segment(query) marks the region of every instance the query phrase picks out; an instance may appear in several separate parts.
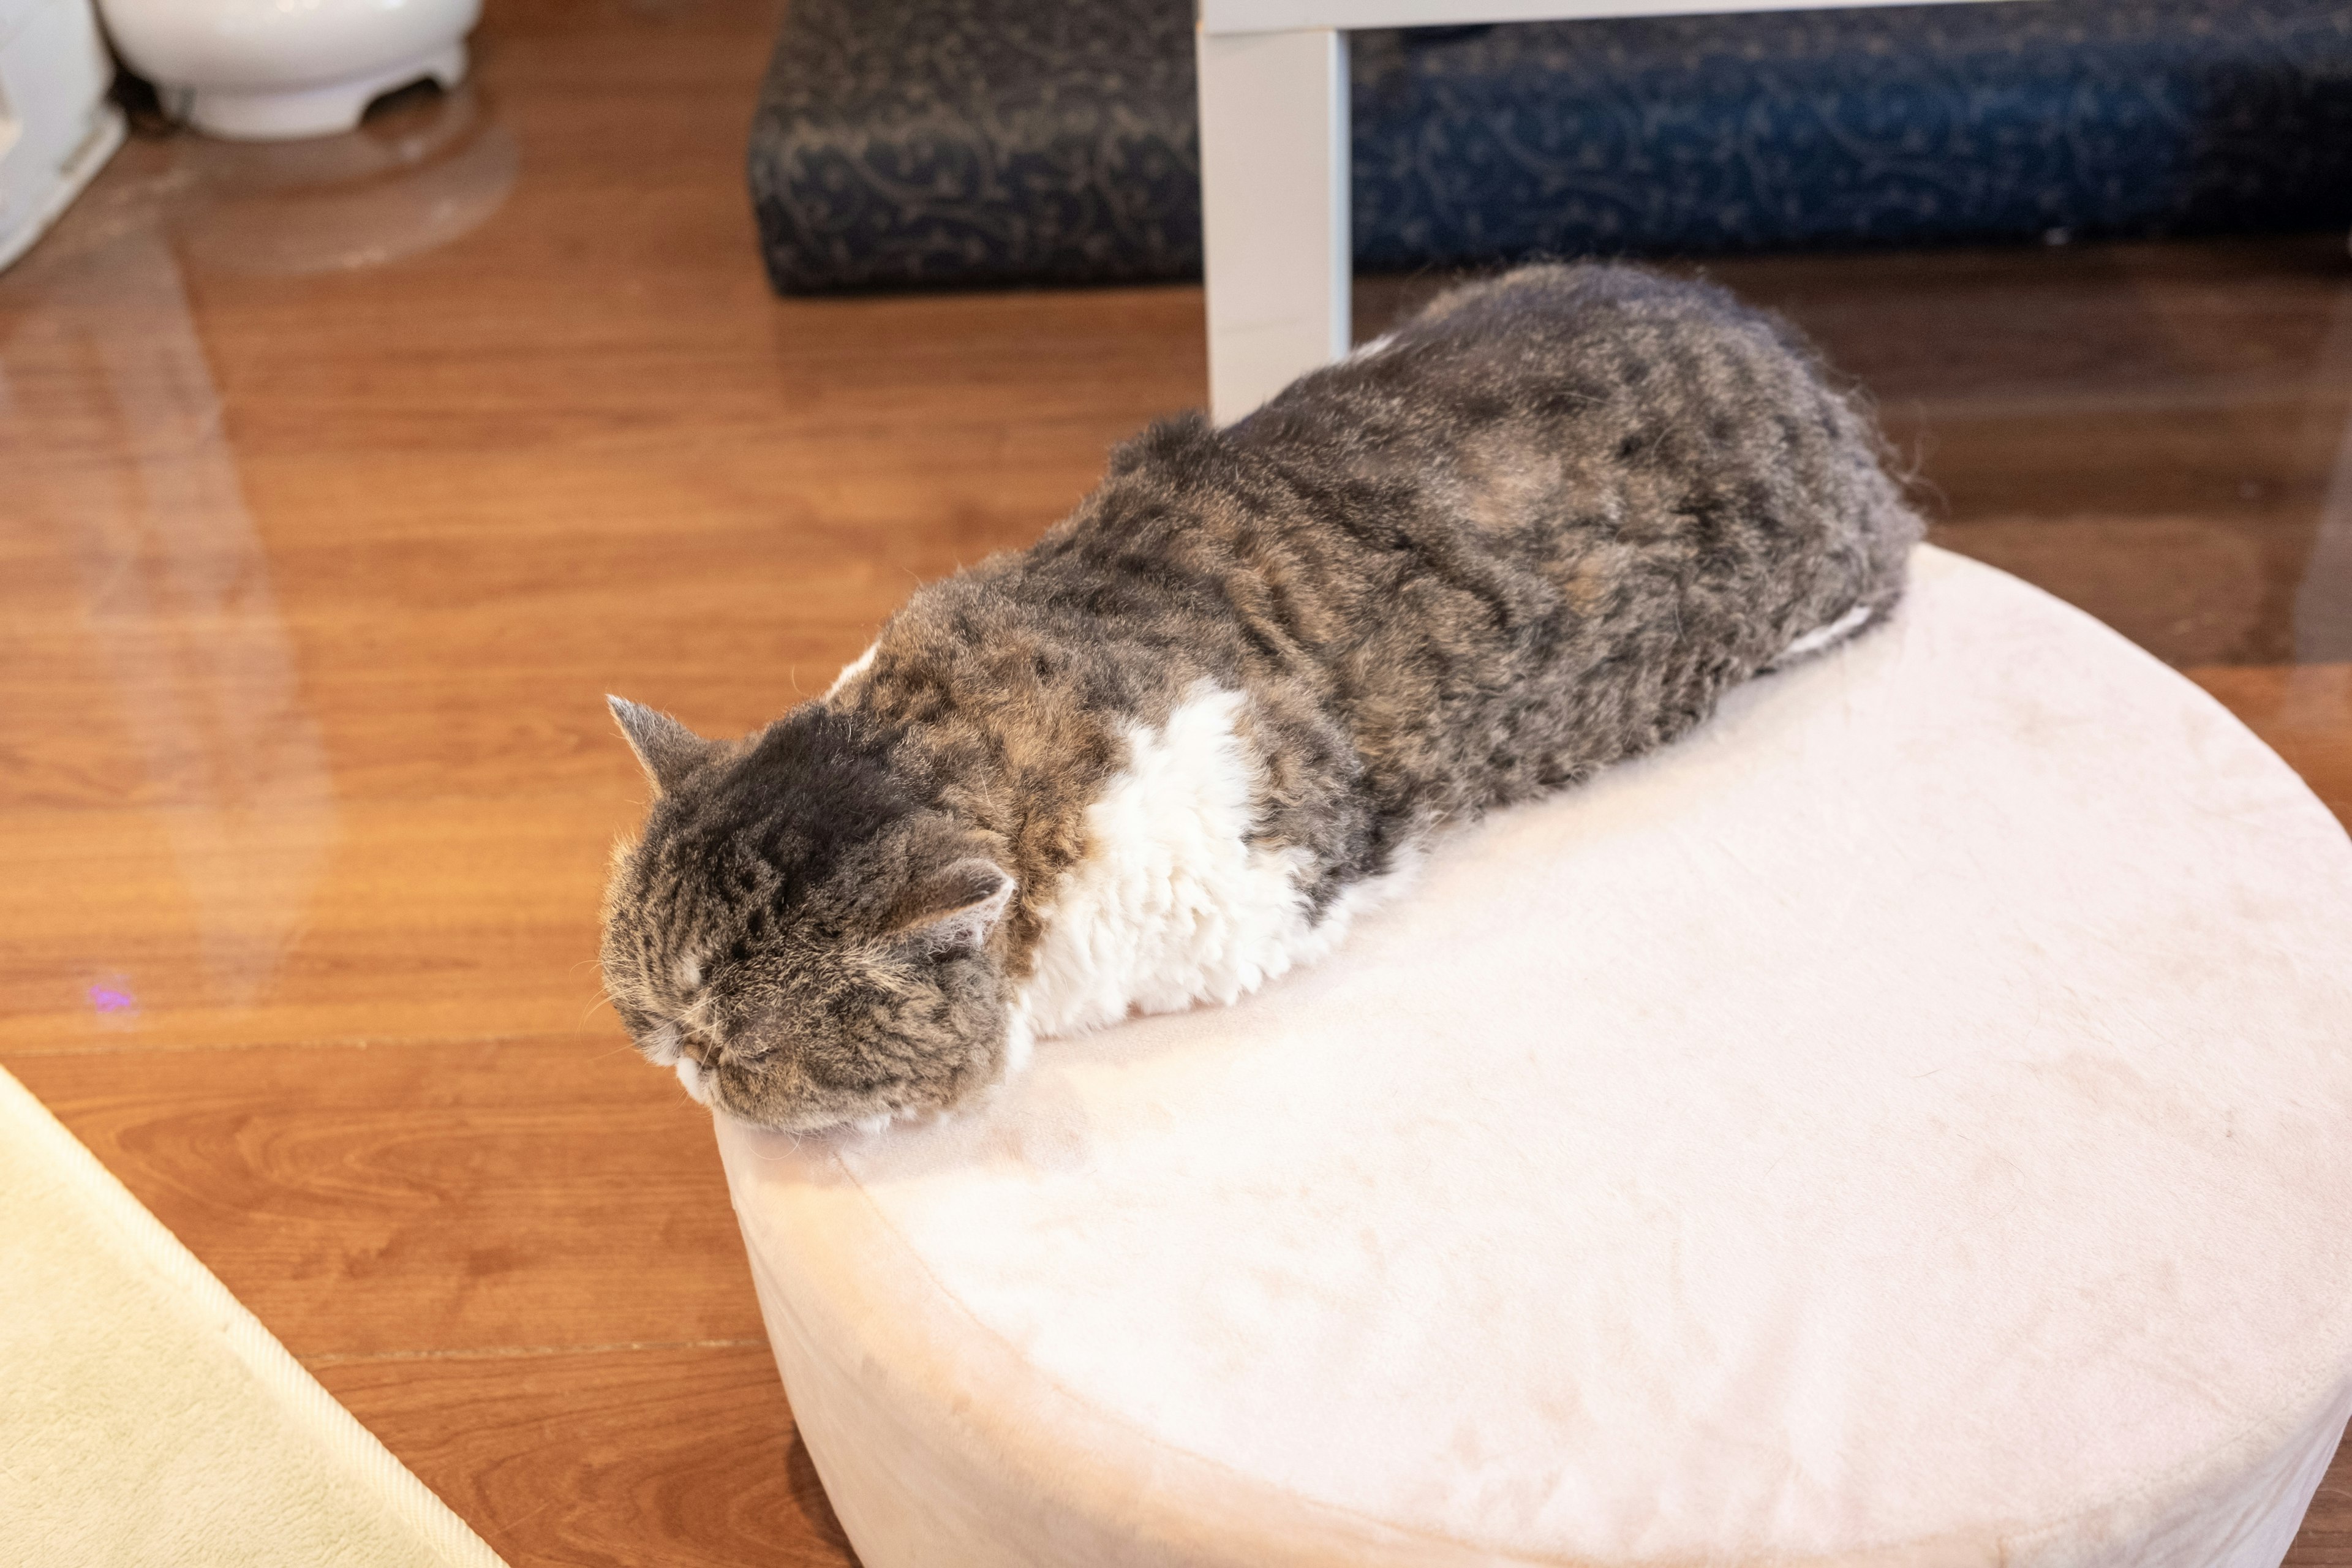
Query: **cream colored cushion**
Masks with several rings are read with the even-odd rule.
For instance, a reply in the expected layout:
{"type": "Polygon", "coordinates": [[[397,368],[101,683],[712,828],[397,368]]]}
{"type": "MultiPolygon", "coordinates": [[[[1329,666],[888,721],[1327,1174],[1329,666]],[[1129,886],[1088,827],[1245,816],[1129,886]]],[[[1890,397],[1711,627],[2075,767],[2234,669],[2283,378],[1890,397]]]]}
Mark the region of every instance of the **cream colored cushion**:
{"type": "Polygon", "coordinates": [[[1896,625],[1735,693],[1714,721],[1666,752],[1444,842],[1415,894],[1364,921],[1335,958],[1245,1001],[1053,1043],[985,1110],[938,1126],[799,1141],[721,1126],[720,1142],[788,1392],[828,1491],[866,1565],[1891,1563],[2210,1568],[2278,1562],[2352,1405],[2352,845],[2299,780],[2207,697],[2087,618],[1994,571],[1927,549],[1896,625]]]}

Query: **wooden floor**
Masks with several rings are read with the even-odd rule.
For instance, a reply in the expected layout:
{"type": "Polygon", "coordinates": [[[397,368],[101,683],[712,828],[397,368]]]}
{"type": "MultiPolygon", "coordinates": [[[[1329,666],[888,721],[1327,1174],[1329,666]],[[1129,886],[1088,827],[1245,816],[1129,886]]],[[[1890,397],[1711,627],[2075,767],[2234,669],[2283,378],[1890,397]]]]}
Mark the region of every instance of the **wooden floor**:
{"type": "MultiPolygon", "coordinates": [[[[272,148],[137,141],[0,290],[0,1063],[24,1079],[404,1459],[515,1564],[832,1563],[848,1561],[770,1362],[704,1116],[627,1050],[593,971],[600,872],[644,792],[600,700],[610,690],[674,709],[708,731],[748,728],[823,685],[915,583],[1034,534],[1089,487],[1109,442],[1203,395],[1201,297],[1190,287],[780,302],[758,270],[740,169],[749,107],[779,8],[769,0],[492,1],[468,89],[393,108],[354,138],[272,148]]],[[[1717,275],[1791,313],[1874,391],[1952,547],[2014,570],[2099,614],[2223,700],[2352,818],[2352,270],[2338,236],[2251,241],[1740,262],[1717,275]]],[[[2339,1465],[2290,1562],[2352,1565],[2352,1474],[2339,1465]]],[[[1433,286],[1423,279],[1361,289],[1365,332],[1433,286]]]]}

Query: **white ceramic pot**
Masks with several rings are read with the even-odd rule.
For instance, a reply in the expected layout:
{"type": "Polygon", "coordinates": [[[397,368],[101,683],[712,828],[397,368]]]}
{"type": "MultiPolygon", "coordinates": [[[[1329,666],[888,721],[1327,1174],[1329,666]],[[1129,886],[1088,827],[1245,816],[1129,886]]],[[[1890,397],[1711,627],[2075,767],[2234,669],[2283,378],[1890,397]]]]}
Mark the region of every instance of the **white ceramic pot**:
{"type": "Polygon", "coordinates": [[[331,134],[354,128],[373,98],[427,77],[452,88],[467,70],[466,37],[479,17],[479,0],[100,0],[100,9],[116,47],[130,65],[155,84],[168,105],[201,132],[238,140],[277,140],[331,134]]]}

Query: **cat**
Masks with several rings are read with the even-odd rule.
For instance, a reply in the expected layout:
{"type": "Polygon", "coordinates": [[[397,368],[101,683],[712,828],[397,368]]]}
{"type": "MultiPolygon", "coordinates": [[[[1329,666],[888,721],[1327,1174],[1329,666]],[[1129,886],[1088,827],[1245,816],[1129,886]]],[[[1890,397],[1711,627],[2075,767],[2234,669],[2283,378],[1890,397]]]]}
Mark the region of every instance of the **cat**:
{"type": "Polygon", "coordinates": [[[1885,618],[1923,527],[1886,468],[1874,426],[1790,328],[1713,287],[1619,266],[1545,264],[1446,292],[1388,338],[1307,375],[1228,429],[1191,415],[1158,424],[1114,451],[1101,486],[1037,542],[920,589],[825,693],[742,740],[705,740],[664,713],[610,700],[656,793],[640,840],[617,848],[604,907],[604,969],[614,1005],[641,1049],[709,1106],[748,1123],[796,1132],[954,1109],[1020,1068],[1033,1039],[1242,994],[1334,947],[1360,911],[1394,891],[1434,832],[1550,793],[1685,732],[1734,685],[1885,618]]]}

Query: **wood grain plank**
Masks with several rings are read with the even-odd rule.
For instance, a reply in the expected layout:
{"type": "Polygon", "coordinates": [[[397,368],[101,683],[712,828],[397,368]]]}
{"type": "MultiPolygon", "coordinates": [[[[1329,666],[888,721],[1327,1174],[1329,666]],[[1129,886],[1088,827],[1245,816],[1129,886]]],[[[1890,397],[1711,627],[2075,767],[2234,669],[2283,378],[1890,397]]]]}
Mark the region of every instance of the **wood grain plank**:
{"type": "Polygon", "coordinates": [[[312,1365],[320,1381],[516,1568],[853,1568],[856,1561],[798,1436],[765,1345],[735,1347],[319,1362],[312,1365]]]}
{"type": "Polygon", "coordinates": [[[762,1329],[708,1120],[667,1074],[640,1060],[617,1032],[549,1039],[78,1053],[0,1058],[298,1356],[760,1339],[762,1329]]]}
{"type": "Polygon", "coordinates": [[[2231,710],[2294,768],[2347,827],[2352,829],[2352,664],[2339,663],[2294,667],[2193,668],[2184,671],[2231,710]]]}

